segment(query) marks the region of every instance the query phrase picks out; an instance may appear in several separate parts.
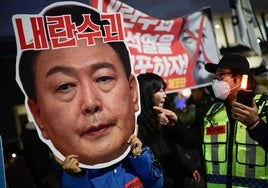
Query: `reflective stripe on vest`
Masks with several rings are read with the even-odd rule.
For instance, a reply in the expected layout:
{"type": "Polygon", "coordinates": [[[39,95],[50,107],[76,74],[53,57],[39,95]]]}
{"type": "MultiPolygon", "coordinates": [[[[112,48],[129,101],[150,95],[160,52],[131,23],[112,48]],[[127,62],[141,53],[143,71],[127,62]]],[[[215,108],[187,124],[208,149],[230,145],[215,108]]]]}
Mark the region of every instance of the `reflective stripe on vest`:
{"type": "MultiPolygon", "coordinates": [[[[227,156],[227,136],[228,130],[226,124],[227,126],[227,121],[221,121],[224,120],[228,120],[227,113],[226,113],[224,105],[222,105],[217,107],[221,109],[217,109],[217,115],[212,118],[212,122],[211,122],[206,119],[205,120],[203,147],[204,158],[206,162],[207,173],[210,174],[226,174],[227,172],[227,162],[226,164],[227,156]],[[218,134],[215,130],[215,134],[210,134],[211,131],[207,131],[210,129],[217,128],[218,126],[224,128],[226,133],[222,133],[220,130],[218,134]]],[[[213,110],[213,106],[209,111],[213,110]]]]}

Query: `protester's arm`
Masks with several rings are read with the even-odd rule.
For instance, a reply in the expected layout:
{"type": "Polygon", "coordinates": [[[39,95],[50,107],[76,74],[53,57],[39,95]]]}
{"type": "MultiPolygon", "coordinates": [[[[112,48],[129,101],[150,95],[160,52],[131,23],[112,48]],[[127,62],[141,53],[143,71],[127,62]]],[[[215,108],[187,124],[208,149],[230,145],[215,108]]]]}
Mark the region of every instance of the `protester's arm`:
{"type": "Polygon", "coordinates": [[[268,131],[268,124],[264,122],[264,121],[260,119],[260,122],[250,129],[248,129],[249,136],[258,142],[263,149],[267,152],[268,152],[268,141],[267,137],[268,131]]]}
{"type": "Polygon", "coordinates": [[[178,118],[176,114],[172,111],[167,109],[156,106],[154,106],[153,109],[159,112],[159,120],[161,125],[167,126],[171,126],[175,125],[175,124],[178,120],[178,118]]]}
{"type": "Polygon", "coordinates": [[[144,185],[144,187],[153,188],[158,188],[163,186],[163,181],[162,169],[160,163],[155,159],[153,154],[149,148],[150,147],[145,147],[144,149],[143,147],[141,154],[137,156],[129,156],[130,158],[131,163],[138,175],[141,179],[144,185]]]}
{"type": "Polygon", "coordinates": [[[163,179],[161,166],[155,158],[149,147],[142,148],[142,143],[138,137],[134,134],[132,134],[128,140],[128,144],[130,144],[131,148],[131,155],[129,156],[131,163],[139,177],[141,178],[143,183],[145,187],[155,188],[162,187],[163,183],[163,179]]]}

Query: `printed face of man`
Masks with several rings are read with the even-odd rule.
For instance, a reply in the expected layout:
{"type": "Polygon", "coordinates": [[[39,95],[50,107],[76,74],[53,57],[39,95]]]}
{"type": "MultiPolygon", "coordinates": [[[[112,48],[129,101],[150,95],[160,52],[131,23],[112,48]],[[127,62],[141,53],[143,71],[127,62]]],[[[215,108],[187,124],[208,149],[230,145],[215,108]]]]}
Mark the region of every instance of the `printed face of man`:
{"type": "Polygon", "coordinates": [[[86,46],[84,41],[78,41],[78,47],[50,50],[45,50],[39,54],[36,60],[34,68],[37,103],[31,100],[28,103],[31,111],[38,126],[41,131],[43,138],[51,140],[54,146],[62,155],[66,156],[72,154],[78,155],[78,160],[82,163],[92,165],[110,161],[120,156],[128,147],[127,140],[134,131],[135,125],[135,113],[138,109],[137,95],[137,82],[132,74],[128,81],[121,61],[113,49],[107,44],[102,43],[101,39],[97,39],[95,46],[86,46]]]}
{"type": "Polygon", "coordinates": [[[196,59],[192,63],[196,64],[193,70],[193,74],[197,83],[198,84],[208,82],[210,81],[210,74],[205,70],[204,65],[207,63],[217,63],[219,59],[218,58],[217,50],[215,49],[216,43],[215,41],[211,40],[211,36],[214,36],[211,23],[206,16],[201,13],[203,12],[197,12],[188,16],[181,37],[180,35],[180,39],[191,58],[196,58],[193,56],[197,55],[196,59]],[[200,44],[197,44],[199,40],[200,44]],[[201,22],[204,18],[203,23],[201,22]]]}

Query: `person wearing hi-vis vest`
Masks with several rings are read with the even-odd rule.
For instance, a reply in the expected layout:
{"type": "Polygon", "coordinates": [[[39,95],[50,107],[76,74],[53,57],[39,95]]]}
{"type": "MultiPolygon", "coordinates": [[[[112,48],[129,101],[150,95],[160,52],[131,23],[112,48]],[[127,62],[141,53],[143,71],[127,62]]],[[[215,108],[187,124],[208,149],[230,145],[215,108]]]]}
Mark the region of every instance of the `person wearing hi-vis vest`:
{"type": "Polygon", "coordinates": [[[228,187],[268,187],[268,170],[267,161],[268,141],[267,137],[268,129],[267,120],[268,112],[268,102],[266,93],[260,94],[255,94],[254,90],[256,86],[256,82],[254,78],[250,73],[249,64],[246,58],[238,54],[226,54],[221,59],[218,64],[206,64],[205,68],[208,72],[216,74],[213,80],[212,88],[215,95],[219,100],[209,109],[204,119],[203,140],[203,151],[206,168],[206,179],[208,187],[228,187]],[[248,103],[244,102],[249,98],[248,103]]]}

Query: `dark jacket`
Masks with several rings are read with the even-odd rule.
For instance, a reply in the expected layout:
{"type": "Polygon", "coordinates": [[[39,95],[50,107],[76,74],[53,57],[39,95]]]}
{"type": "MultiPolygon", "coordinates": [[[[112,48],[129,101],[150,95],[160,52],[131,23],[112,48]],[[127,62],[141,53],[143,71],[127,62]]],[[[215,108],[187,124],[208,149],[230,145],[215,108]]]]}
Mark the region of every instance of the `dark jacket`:
{"type": "Polygon", "coordinates": [[[163,169],[164,181],[164,188],[179,188],[177,187],[184,188],[184,181],[185,177],[191,177],[196,168],[190,156],[186,153],[185,149],[178,143],[184,143],[184,146],[191,147],[189,148],[194,148],[199,146],[198,140],[196,138],[190,137],[194,134],[189,133],[187,129],[182,128],[181,130],[179,126],[169,127],[164,127],[159,134],[150,135],[146,130],[146,126],[139,125],[139,137],[144,145],[148,146],[152,151],[160,163],[163,169]],[[179,135],[188,135],[187,140],[183,140],[183,138],[179,135]]]}

